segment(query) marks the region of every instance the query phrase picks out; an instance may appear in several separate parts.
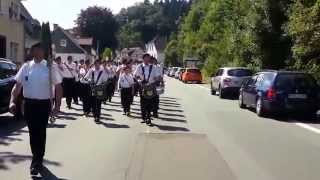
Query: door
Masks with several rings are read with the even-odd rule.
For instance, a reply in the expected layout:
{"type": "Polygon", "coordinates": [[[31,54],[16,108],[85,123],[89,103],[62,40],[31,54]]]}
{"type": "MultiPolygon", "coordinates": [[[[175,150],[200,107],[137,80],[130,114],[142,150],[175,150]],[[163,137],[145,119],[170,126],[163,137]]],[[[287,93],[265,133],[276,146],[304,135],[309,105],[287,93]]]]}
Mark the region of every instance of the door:
{"type": "Polygon", "coordinates": [[[221,77],[223,74],[224,70],[223,69],[219,69],[216,74],[216,75],[213,80],[213,85],[214,89],[218,90],[221,77]]]}
{"type": "Polygon", "coordinates": [[[6,58],[6,38],[5,37],[0,35],[0,58],[6,58]]]}
{"type": "Polygon", "coordinates": [[[246,105],[253,106],[255,103],[255,99],[257,91],[256,90],[256,86],[257,76],[253,76],[248,82],[246,86],[244,86],[243,91],[243,96],[244,102],[246,105]]]}

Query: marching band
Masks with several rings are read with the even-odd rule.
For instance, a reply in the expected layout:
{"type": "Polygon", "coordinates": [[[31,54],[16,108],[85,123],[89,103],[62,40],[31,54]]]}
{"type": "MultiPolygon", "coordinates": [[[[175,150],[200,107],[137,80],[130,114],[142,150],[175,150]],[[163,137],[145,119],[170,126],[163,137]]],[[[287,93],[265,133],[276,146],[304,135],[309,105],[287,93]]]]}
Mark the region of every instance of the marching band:
{"type": "Polygon", "coordinates": [[[144,54],[142,64],[138,61],[134,61],[126,57],[121,59],[121,62],[117,65],[112,61],[107,61],[95,60],[93,65],[90,60],[80,60],[79,63],[73,62],[73,57],[69,56],[66,62],[62,62],[61,57],[57,57],[54,63],[58,70],[63,80],[62,86],[63,88],[63,94],[66,99],[67,108],[71,109],[72,99],[74,104],[78,104],[78,96],[81,102],[82,100],[83,111],[83,115],[88,118],[91,112],[95,122],[99,124],[101,113],[101,106],[103,102],[106,106],[107,102],[112,102],[112,98],[116,90],[119,92],[124,115],[130,116],[130,112],[135,96],[140,96],[141,111],[142,117],[142,122],[152,127],[151,119],[152,116],[158,119],[159,99],[159,95],[163,93],[164,86],[163,81],[163,71],[155,58],[148,54],[144,54]]]}

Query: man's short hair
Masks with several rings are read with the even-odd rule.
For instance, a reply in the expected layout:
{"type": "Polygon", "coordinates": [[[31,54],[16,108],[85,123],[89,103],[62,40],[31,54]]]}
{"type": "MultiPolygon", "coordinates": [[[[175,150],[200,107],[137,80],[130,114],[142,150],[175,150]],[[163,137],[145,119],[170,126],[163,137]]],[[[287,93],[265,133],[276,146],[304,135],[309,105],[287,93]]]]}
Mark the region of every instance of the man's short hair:
{"type": "Polygon", "coordinates": [[[146,54],[143,54],[142,58],[144,59],[146,57],[150,57],[150,54],[148,53],[144,53],[146,54]]]}
{"type": "Polygon", "coordinates": [[[68,56],[67,58],[68,60],[72,60],[73,57],[72,56],[68,56]]]}
{"type": "Polygon", "coordinates": [[[35,49],[38,48],[44,50],[44,48],[42,44],[41,43],[37,43],[33,45],[32,44],[31,50],[30,48],[31,52],[35,49]]]}

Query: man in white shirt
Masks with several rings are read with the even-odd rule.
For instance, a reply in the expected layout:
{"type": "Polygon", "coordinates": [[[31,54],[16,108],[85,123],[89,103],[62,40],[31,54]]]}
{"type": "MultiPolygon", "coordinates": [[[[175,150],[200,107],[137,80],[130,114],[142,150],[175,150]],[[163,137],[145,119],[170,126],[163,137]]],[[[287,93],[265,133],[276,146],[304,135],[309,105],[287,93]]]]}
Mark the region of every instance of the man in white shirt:
{"type": "Polygon", "coordinates": [[[68,61],[62,64],[63,72],[62,70],[63,78],[63,92],[66,99],[67,108],[70,109],[71,109],[71,105],[75,90],[75,85],[76,83],[75,78],[77,73],[76,72],[76,65],[77,64],[73,63],[72,56],[68,56],[67,60],[68,61]]]}
{"type": "MultiPolygon", "coordinates": [[[[158,63],[156,58],[152,57],[151,60],[153,64],[158,77],[156,85],[157,87],[160,86],[163,81],[163,70],[162,68],[158,63]]],[[[153,108],[152,112],[153,110],[153,117],[157,118],[159,117],[158,112],[159,108],[160,98],[159,94],[157,94],[154,100],[153,108]]]]}
{"type": "Polygon", "coordinates": [[[151,60],[151,56],[148,54],[144,54],[143,57],[143,63],[139,65],[134,73],[134,75],[138,80],[141,84],[142,90],[140,96],[141,111],[143,120],[142,123],[147,123],[147,125],[152,126],[151,119],[151,113],[154,108],[155,104],[156,92],[156,88],[155,83],[158,81],[159,77],[157,70],[152,64],[151,60]]]}
{"type": "Polygon", "coordinates": [[[52,66],[50,70],[47,65],[47,61],[43,59],[44,57],[44,50],[41,44],[36,44],[30,49],[33,56],[33,60],[24,64],[16,75],[16,84],[12,90],[10,107],[10,111],[14,113],[17,105],[15,103],[23,87],[23,94],[25,102],[24,107],[24,115],[28,126],[30,138],[30,144],[33,157],[30,169],[31,175],[37,175],[41,169],[45,152],[46,136],[46,129],[48,122],[49,116],[58,113],[60,109],[62,93],[62,88],[61,86],[62,78],[59,74],[57,66],[52,66]],[[55,107],[52,109],[52,101],[55,97],[55,107]]]}
{"type": "MultiPolygon", "coordinates": [[[[94,63],[94,68],[90,69],[86,76],[85,75],[85,79],[88,79],[92,86],[96,86],[101,85],[107,81],[108,81],[109,78],[107,73],[104,72],[103,68],[101,68],[101,62],[100,60],[96,60],[94,63]]],[[[97,98],[97,97],[93,95],[91,96],[92,108],[95,122],[98,123],[100,122],[101,108],[101,106],[102,100],[97,98]]]]}
{"type": "Polygon", "coordinates": [[[120,90],[121,102],[124,113],[124,115],[130,116],[130,112],[131,106],[133,100],[133,96],[134,90],[133,92],[134,81],[133,76],[131,71],[131,67],[127,66],[122,70],[124,71],[120,74],[118,84],[118,89],[120,90]]]}

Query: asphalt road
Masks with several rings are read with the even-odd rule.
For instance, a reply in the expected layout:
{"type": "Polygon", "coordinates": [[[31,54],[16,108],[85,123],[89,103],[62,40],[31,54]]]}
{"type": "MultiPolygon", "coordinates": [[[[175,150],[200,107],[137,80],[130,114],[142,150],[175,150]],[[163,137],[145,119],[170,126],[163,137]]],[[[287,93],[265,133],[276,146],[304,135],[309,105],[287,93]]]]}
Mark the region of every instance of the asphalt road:
{"type": "MultiPolygon", "coordinates": [[[[319,166],[320,162],[320,121],[309,121],[305,119],[296,120],[292,117],[286,118],[259,118],[251,110],[240,110],[235,100],[221,100],[215,96],[211,96],[205,85],[198,85],[184,84],[172,79],[167,79],[167,85],[166,94],[162,96],[161,101],[160,118],[154,120],[155,127],[147,127],[140,122],[138,97],[133,108],[133,117],[129,118],[122,115],[119,97],[115,97],[114,102],[103,106],[103,115],[102,124],[96,125],[91,118],[86,118],[81,115],[81,105],[72,110],[64,112],[54,125],[49,125],[45,168],[42,174],[43,178],[35,178],[33,179],[64,180],[161,180],[210,180],[214,179],[229,180],[320,180],[319,166]]],[[[8,115],[1,115],[0,120],[0,180],[22,180],[31,179],[28,170],[31,158],[28,143],[28,130],[23,122],[16,122],[8,115]]]]}

